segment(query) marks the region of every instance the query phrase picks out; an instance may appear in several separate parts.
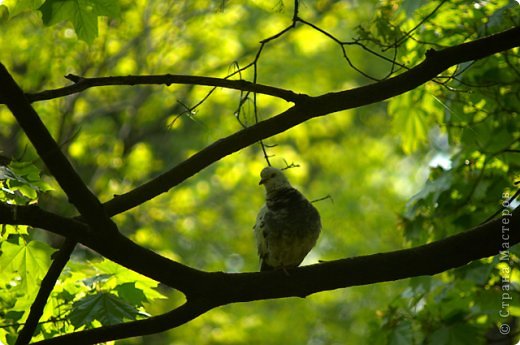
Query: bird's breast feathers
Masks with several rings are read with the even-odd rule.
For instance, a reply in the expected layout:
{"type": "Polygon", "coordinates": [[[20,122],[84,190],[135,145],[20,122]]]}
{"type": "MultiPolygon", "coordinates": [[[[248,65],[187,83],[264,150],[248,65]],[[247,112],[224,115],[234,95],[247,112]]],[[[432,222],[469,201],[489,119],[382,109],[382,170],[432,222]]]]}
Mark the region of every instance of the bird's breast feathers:
{"type": "Polygon", "coordinates": [[[316,228],[321,228],[321,223],[319,213],[311,203],[297,190],[293,188],[282,189],[267,196],[263,219],[269,228],[276,229],[281,233],[287,228],[291,231],[301,232],[310,231],[316,231],[316,228]]]}
{"type": "Polygon", "coordinates": [[[258,247],[258,253],[261,259],[263,267],[269,266],[274,267],[285,267],[298,266],[306,255],[315,244],[321,230],[321,223],[319,213],[314,207],[300,192],[293,188],[288,188],[268,193],[265,206],[259,212],[254,229],[258,247]]]}

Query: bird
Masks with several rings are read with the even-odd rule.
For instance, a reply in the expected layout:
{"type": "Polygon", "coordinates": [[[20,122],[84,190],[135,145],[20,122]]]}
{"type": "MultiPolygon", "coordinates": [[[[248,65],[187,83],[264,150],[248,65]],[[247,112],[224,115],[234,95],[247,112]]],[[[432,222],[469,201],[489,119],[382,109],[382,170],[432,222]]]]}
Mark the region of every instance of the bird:
{"type": "Polygon", "coordinates": [[[264,167],[260,174],[261,179],[259,184],[265,187],[265,203],[258,213],[254,227],[253,226],[260,262],[260,271],[267,271],[281,269],[287,273],[286,269],[298,267],[305,257],[315,245],[322,228],[319,212],[297,189],[293,188],[283,172],[275,167],[264,167]]]}

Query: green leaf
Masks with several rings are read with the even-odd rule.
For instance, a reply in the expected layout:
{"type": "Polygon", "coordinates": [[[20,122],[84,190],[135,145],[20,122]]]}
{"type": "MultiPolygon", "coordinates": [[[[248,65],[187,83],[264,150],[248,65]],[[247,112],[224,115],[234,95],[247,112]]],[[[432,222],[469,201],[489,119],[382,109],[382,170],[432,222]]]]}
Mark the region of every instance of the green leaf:
{"type": "Polygon", "coordinates": [[[8,166],[0,166],[0,185],[2,188],[2,195],[0,196],[3,201],[8,200],[17,204],[28,204],[38,199],[38,192],[44,192],[52,189],[49,185],[41,180],[40,175],[40,168],[29,162],[13,162],[8,166]]]}
{"type": "Polygon", "coordinates": [[[431,334],[428,344],[435,345],[443,345],[447,344],[458,345],[468,345],[483,344],[482,331],[475,326],[469,324],[460,323],[449,326],[442,327],[431,334]]]}
{"type": "Polygon", "coordinates": [[[17,178],[16,174],[11,171],[12,170],[5,166],[0,166],[0,180],[14,179],[18,179],[17,178]]]}
{"type": "Polygon", "coordinates": [[[143,306],[144,302],[147,302],[148,300],[142,289],[137,288],[134,283],[125,283],[117,286],[115,290],[118,294],[118,296],[131,304],[135,306],[143,306]]]}
{"type": "Polygon", "coordinates": [[[405,320],[401,322],[394,328],[390,334],[388,341],[388,345],[413,345],[414,343],[413,333],[412,325],[410,321],[405,320]]]}
{"type": "Polygon", "coordinates": [[[422,207],[435,207],[442,193],[448,190],[452,187],[453,179],[453,172],[441,170],[441,173],[439,177],[435,179],[431,179],[427,181],[422,189],[407,202],[404,214],[405,217],[411,220],[415,218],[422,207]]]}
{"type": "Polygon", "coordinates": [[[408,154],[414,152],[426,142],[429,128],[429,124],[427,118],[426,105],[431,105],[425,99],[425,93],[420,91],[414,91],[402,95],[390,101],[388,107],[388,111],[393,117],[392,125],[394,132],[398,133],[401,137],[403,151],[408,154]]]}
{"type": "Polygon", "coordinates": [[[0,240],[7,240],[7,238],[11,235],[27,235],[28,233],[28,226],[18,225],[13,225],[3,224],[1,225],[0,226],[0,240]]]}
{"type": "Polygon", "coordinates": [[[73,304],[73,308],[69,316],[71,323],[77,328],[78,328],[84,325],[89,325],[96,320],[105,325],[110,325],[120,323],[126,320],[134,320],[140,315],[145,316],[140,311],[121,298],[113,294],[105,292],[93,295],[89,295],[77,301],[73,304]]]}
{"type": "Polygon", "coordinates": [[[1,245],[0,266],[0,276],[5,277],[21,277],[20,288],[29,294],[38,289],[39,283],[46,273],[50,263],[50,257],[55,250],[43,242],[36,241],[32,241],[28,243],[14,244],[5,240],[1,245]]]}
{"type": "Polygon", "coordinates": [[[507,148],[517,139],[514,134],[507,128],[496,128],[493,132],[489,138],[486,146],[486,150],[493,152],[499,151],[507,148]]]}
{"type": "Polygon", "coordinates": [[[474,261],[455,270],[455,273],[462,278],[473,282],[476,284],[483,286],[489,281],[491,273],[495,269],[493,265],[488,262],[480,261],[474,261]]]}
{"type": "Polygon", "coordinates": [[[85,285],[91,287],[98,283],[105,282],[111,278],[112,276],[112,274],[101,274],[88,278],[84,279],[83,282],[85,285]]]}
{"type": "Polygon", "coordinates": [[[98,36],[98,23],[97,21],[99,16],[117,17],[119,14],[119,6],[117,0],[46,0],[44,4],[38,9],[42,12],[42,18],[45,25],[52,25],[64,21],[68,21],[72,23],[77,34],[80,39],[90,43],[98,36]]]}
{"type": "Polygon", "coordinates": [[[105,274],[112,275],[112,279],[114,279],[117,286],[126,283],[134,283],[136,288],[141,290],[145,294],[148,301],[158,299],[165,298],[162,294],[155,289],[159,284],[155,281],[142,275],[141,275],[111,261],[106,259],[92,264],[99,271],[105,274]]]}

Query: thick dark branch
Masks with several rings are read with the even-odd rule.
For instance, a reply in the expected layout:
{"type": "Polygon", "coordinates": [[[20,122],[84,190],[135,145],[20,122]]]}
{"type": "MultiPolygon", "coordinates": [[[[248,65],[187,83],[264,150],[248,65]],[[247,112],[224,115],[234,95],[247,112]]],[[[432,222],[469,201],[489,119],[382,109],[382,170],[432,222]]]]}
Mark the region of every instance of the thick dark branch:
{"type": "Polygon", "coordinates": [[[261,278],[264,273],[247,273],[235,274],[213,273],[208,288],[216,299],[221,298],[221,304],[250,301],[262,299],[289,297],[293,296],[304,297],[314,293],[348,287],[402,279],[417,276],[437,274],[466,264],[472,261],[502,253],[501,261],[509,261],[509,248],[520,242],[520,207],[513,212],[504,208],[501,217],[459,234],[428,244],[408,249],[332,261],[303,267],[290,271],[288,276],[282,271],[268,272],[261,278]]]}
{"type": "MultiPolygon", "coordinates": [[[[286,273],[281,271],[230,274],[221,272],[209,273],[201,272],[196,281],[196,290],[188,294],[187,304],[169,313],[145,320],[80,332],[44,341],[37,344],[88,344],[163,331],[179,326],[216,306],[239,302],[288,297],[304,297],[317,292],[395,280],[424,275],[433,275],[468,263],[472,261],[501,253],[501,261],[509,260],[509,248],[520,242],[520,207],[512,213],[508,210],[504,210],[501,217],[470,230],[433,243],[409,249],[344,259],[297,268],[286,273]]],[[[146,261],[150,268],[159,265],[165,265],[163,274],[168,274],[169,264],[145,253],[139,253],[139,261],[146,261]]],[[[134,267],[127,259],[105,249],[104,253],[128,267],[134,267]]],[[[116,252],[125,245],[118,244],[110,250],[116,252]]]]}
{"type": "Polygon", "coordinates": [[[395,77],[355,89],[327,94],[315,98],[310,102],[312,106],[309,118],[325,115],[334,112],[354,108],[388,99],[414,89],[432,79],[448,68],[464,62],[478,60],[488,56],[520,46],[520,27],[515,27],[506,31],[493,35],[437,51],[431,49],[427,52],[425,60],[415,67],[395,77]]]}
{"type": "Polygon", "coordinates": [[[88,242],[88,235],[89,231],[87,225],[77,220],[69,219],[41,209],[37,205],[22,206],[12,205],[0,202],[0,224],[25,225],[45,229],[67,238],[72,238],[82,242],[88,242]]]}
{"type": "Polygon", "coordinates": [[[75,219],[66,218],[43,210],[37,206],[17,206],[0,203],[0,224],[27,225],[45,230],[76,240],[107,258],[119,264],[187,294],[197,293],[201,277],[204,273],[163,257],[156,253],[140,246],[118,233],[107,235],[90,231],[85,224],[75,219]]]}
{"type": "Polygon", "coordinates": [[[158,177],[127,193],[116,197],[105,204],[107,213],[112,216],[134,207],[158,195],[167,191],[216,161],[256,142],[287,130],[312,118],[326,115],[338,111],[359,107],[381,101],[409,91],[427,82],[451,66],[467,61],[479,59],[520,45],[520,27],[516,27],[507,31],[474,41],[445,49],[441,51],[430,51],[425,61],[413,68],[393,78],[351,90],[327,94],[316,97],[305,97],[294,106],[283,113],[244,129],[212,144],[158,177]]]}
{"type": "Polygon", "coordinates": [[[27,99],[32,102],[57,98],[81,92],[89,88],[94,87],[116,85],[158,85],[163,84],[168,86],[172,84],[177,84],[200,85],[226,88],[263,94],[283,99],[289,102],[297,102],[302,96],[297,94],[292,91],[265,85],[253,83],[243,80],[232,80],[219,78],[199,76],[164,74],[166,75],[132,76],[122,76],[106,77],[88,78],[71,75],[66,76],[67,79],[72,80],[75,84],[65,87],[26,95],[27,99]]]}
{"type": "MultiPolygon", "coordinates": [[[[465,232],[433,243],[414,248],[391,252],[338,260],[299,268],[291,272],[288,276],[281,272],[248,273],[228,274],[219,272],[211,273],[196,270],[165,258],[134,243],[122,235],[112,236],[109,241],[94,240],[86,237],[77,240],[106,257],[126,267],[179,290],[186,294],[187,298],[212,300],[211,305],[220,305],[228,303],[261,299],[295,296],[303,297],[310,294],[327,290],[394,280],[421,275],[432,275],[467,263],[474,260],[494,255],[520,242],[520,207],[512,213],[504,209],[502,216],[465,232]]],[[[16,223],[8,206],[0,204],[0,222],[10,224],[24,224],[43,227],[47,230],[63,233],[55,230],[67,226],[72,229],[78,226],[78,222],[54,215],[53,222],[46,219],[34,220],[49,214],[34,206],[19,207],[16,223]]]]}
{"type": "Polygon", "coordinates": [[[36,112],[32,107],[22,91],[8,72],[4,66],[0,63],[0,98],[4,99],[6,104],[33,145],[41,158],[51,173],[56,179],[60,186],[67,195],[70,201],[85,218],[88,223],[95,229],[113,232],[117,231],[115,224],[107,217],[101,204],[97,198],[88,188],[58,146],[36,112]]]}
{"type": "MultiPolygon", "coordinates": [[[[117,227],[105,213],[103,206],[97,198],[88,188],[63,153],[19,87],[4,66],[0,64],[0,83],[2,87],[0,91],[0,98],[4,99],[6,104],[37,151],[40,157],[68,197],[70,202],[75,206],[90,226],[89,230],[94,229],[101,233],[111,234],[118,233],[117,227]]],[[[76,233],[66,239],[65,245],[59,252],[43,280],[36,298],[32,305],[28,319],[19,335],[16,344],[25,344],[29,342],[35,330],[49,296],[69,258],[76,244],[76,236],[84,230],[78,226],[75,227],[76,233]]],[[[89,232],[83,231],[85,235],[89,232]]],[[[16,205],[13,210],[17,210],[16,205]]]]}

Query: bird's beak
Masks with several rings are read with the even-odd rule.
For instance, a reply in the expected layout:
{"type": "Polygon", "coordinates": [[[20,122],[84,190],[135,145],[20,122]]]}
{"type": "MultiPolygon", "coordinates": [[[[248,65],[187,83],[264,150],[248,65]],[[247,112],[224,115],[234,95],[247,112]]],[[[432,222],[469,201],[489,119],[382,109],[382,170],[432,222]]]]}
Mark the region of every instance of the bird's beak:
{"type": "Polygon", "coordinates": [[[259,183],[259,185],[265,184],[267,180],[266,178],[262,178],[259,183]]]}

